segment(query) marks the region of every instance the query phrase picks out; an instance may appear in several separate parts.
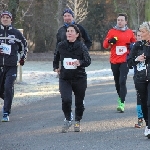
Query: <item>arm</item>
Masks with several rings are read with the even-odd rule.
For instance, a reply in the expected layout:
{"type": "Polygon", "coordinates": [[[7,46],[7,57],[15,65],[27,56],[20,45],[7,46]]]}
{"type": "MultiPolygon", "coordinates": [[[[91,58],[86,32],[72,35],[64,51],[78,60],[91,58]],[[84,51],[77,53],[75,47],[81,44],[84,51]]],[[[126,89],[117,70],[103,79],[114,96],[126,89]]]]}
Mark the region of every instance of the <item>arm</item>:
{"type": "Polygon", "coordinates": [[[27,57],[28,48],[27,47],[27,42],[25,38],[19,30],[18,32],[18,44],[19,48],[18,51],[21,55],[20,62],[19,60],[20,64],[21,65],[23,66],[25,61],[27,57]]]}
{"type": "Polygon", "coordinates": [[[83,54],[82,59],[80,60],[75,61],[74,63],[76,66],[87,67],[91,64],[91,60],[90,56],[88,52],[88,50],[86,46],[86,45],[83,44],[82,48],[83,54]]]}
{"type": "Polygon", "coordinates": [[[143,53],[142,55],[138,55],[138,50],[141,49],[142,51],[142,45],[140,45],[140,42],[136,42],[133,46],[131,50],[128,58],[127,61],[129,68],[132,68],[132,66],[136,66],[140,61],[143,61],[143,53]]]}
{"type": "Polygon", "coordinates": [[[53,70],[57,72],[59,69],[59,65],[60,55],[58,49],[58,47],[57,47],[54,53],[53,67],[53,70]]]}
{"type": "Polygon", "coordinates": [[[92,42],[87,32],[81,25],[77,25],[80,30],[80,31],[82,35],[82,39],[83,37],[84,42],[88,49],[90,49],[91,45],[92,47],[92,42]]]}
{"type": "Polygon", "coordinates": [[[111,30],[109,30],[108,35],[107,33],[106,37],[103,42],[103,47],[106,49],[111,48],[111,43],[107,42],[112,38],[114,37],[111,35],[111,30]]]}

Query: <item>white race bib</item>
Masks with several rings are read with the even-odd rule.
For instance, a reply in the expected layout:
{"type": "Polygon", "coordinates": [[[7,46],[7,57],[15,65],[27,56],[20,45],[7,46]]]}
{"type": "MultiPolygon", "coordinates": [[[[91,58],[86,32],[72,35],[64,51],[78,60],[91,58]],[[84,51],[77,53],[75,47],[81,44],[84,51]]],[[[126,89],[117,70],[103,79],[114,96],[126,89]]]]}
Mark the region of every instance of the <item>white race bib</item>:
{"type": "Polygon", "coordinates": [[[5,44],[6,43],[1,43],[2,49],[1,51],[2,53],[10,55],[11,51],[11,45],[5,44]]]}
{"type": "Polygon", "coordinates": [[[64,68],[67,69],[76,69],[77,67],[78,66],[74,66],[74,61],[78,60],[76,59],[68,58],[64,58],[63,63],[64,68]]]}
{"type": "Polygon", "coordinates": [[[125,46],[116,46],[116,54],[118,55],[122,55],[127,52],[127,47],[125,46]]]}
{"type": "Polygon", "coordinates": [[[137,70],[140,71],[144,69],[146,69],[145,61],[141,62],[140,61],[137,65],[137,70]]]}

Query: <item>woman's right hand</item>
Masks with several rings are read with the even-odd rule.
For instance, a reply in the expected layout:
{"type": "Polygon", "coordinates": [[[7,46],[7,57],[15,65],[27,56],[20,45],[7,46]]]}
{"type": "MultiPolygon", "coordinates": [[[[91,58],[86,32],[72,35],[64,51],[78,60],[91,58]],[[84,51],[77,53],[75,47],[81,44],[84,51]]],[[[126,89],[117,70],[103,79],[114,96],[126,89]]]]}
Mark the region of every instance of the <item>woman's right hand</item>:
{"type": "Polygon", "coordinates": [[[54,72],[58,72],[56,73],[60,74],[60,69],[59,68],[54,70],[56,71],[54,72]]]}
{"type": "Polygon", "coordinates": [[[146,60],[145,55],[144,57],[144,52],[143,54],[138,56],[137,59],[137,61],[141,61],[141,62],[146,60]]]}

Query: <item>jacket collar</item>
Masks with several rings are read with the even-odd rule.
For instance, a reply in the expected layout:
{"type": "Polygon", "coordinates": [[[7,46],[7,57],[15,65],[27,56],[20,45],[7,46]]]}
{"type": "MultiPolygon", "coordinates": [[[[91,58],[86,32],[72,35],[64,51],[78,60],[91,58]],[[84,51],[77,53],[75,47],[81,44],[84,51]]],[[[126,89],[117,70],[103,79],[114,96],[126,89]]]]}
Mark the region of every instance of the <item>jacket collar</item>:
{"type": "Polygon", "coordinates": [[[6,26],[5,26],[1,24],[0,27],[2,30],[6,29],[11,30],[12,29],[12,25],[6,26]]]}

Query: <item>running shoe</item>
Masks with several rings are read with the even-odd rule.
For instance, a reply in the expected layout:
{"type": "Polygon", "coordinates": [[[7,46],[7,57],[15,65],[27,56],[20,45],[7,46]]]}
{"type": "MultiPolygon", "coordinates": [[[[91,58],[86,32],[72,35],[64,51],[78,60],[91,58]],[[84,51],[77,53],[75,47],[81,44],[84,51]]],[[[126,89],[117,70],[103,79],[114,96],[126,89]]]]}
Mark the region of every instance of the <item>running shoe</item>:
{"type": "Polygon", "coordinates": [[[138,122],[139,123],[135,124],[135,128],[141,128],[143,125],[143,119],[142,118],[138,118],[138,122]]]}
{"type": "Polygon", "coordinates": [[[8,113],[3,113],[3,117],[1,121],[4,122],[9,122],[9,117],[8,113]]]}
{"type": "Polygon", "coordinates": [[[149,140],[150,138],[150,129],[148,129],[147,136],[149,140]]]}
{"type": "Polygon", "coordinates": [[[117,101],[118,102],[117,111],[119,111],[121,103],[121,99],[119,97],[117,101]]]}
{"type": "Polygon", "coordinates": [[[124,111],[125,104],[123,103],[122,102],[118,108],[117,106],[117,111],[120,111],[122,114],[124,111]]]}
{"type": "Polygon", "coordinates": [[[74,125],[74,132],[80,132],[80,121],[76,121],[74,125]]]}
{"type": "Polygon", "coordinates": [[[72,122],[67,120],[65,121],[64,122],[64,126],[62,128],[62,133],[67,133],[69,129],[70,126],[71,128],[72,122]]]}
{"type": "Polygon", "coordinates": [[[147,137],[148,135],[148,129],[149,131],[148,126],[145,127],[144,135],[147,137]]]}

